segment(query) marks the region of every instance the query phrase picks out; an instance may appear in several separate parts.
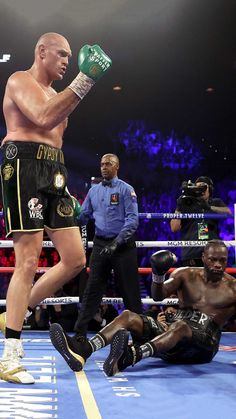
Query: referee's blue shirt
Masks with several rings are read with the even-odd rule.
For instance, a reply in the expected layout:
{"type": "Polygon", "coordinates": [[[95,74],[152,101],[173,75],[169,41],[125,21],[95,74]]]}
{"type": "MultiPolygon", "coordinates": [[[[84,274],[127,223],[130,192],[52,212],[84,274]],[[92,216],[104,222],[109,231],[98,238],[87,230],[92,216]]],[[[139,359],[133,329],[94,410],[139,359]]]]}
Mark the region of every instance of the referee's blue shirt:
{"type": "Polygon", "coordinates": [[[132,186],[115,176],[111,181],[111,186],[104,186],[102,182],[91,187],[82,205],[82,210],[79,219],[80,224],[83,225],[87,224],[90,219],[94,219],[95,223],[95,235],[110,238],[116,237],[117,242],[121,244],[125,242],[134,234],[138,227],[139,222],[138,213],[137,197],[132,186]]]}

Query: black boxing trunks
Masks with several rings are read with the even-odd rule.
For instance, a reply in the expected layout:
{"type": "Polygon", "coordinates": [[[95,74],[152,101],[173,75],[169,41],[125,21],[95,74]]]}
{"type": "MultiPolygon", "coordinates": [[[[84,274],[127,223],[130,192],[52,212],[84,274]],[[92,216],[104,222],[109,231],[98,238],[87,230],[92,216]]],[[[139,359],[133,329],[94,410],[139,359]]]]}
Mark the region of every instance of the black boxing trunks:
{"type": "Polygon", "coordinates": [[[218,352],[221,333],[220,327],[214,322],[210,316],[197,310],[187,309],[183,310],[179,309],[174,315],[171,323],[180,320],[182,320],[188,324],[192,331],[192,335],[191,339],[184,339],[168,352],[162,355],[157,355],[168,362],[185,364],[192,363],[203,363],[210,362],[216,354],[218,352]]]}
{"type": "Polygon", "coordinates": [[[3,205],[6,233],[6,237],[15,232],[24,232],[43,231],[45,226],[53,230],[69,228],[77,228],[74,212],[73,201],[66,188],[68,174],[64,164],[64,156],[62,150],[43,144],[25,141],[6,142],[1,148],[3,155],[3,161],[1,165],[1,176],[3,200],[3,205]]]}
{"type": "Polygon", "coordinates": [[[151,340],[165,332],[165,330],[161,323],[159,321],[155,320],[150,316],[139,314],[143,321],[143,332],[142,337],[138,336],[134,332],[130,332],[133,340],[133,343],[136,344],[140,345],[145,343],[151,340]]]}

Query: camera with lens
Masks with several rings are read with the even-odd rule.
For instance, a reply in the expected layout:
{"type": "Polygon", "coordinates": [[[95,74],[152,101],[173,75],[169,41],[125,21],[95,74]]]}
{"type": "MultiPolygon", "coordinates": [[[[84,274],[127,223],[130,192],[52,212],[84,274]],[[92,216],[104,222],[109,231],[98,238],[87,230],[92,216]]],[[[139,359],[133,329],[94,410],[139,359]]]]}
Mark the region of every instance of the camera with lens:
{"type": "Polygon", "coordinates": [[[180,205],[182,204],[187,206],[191,206],[193,204],[198,202],[207,189],[207,184],[201,185],[202,186],[197,186],[189,180],[190,181],[185,181],[182,183],[181,190],[181,195],[178,199],[178,201],[180,205]]]}
{"type": "Polygon", "coordinates": [[[171,312],[169,312],[165,311],[165,318],[167,323],[171,323],[174,317],[175,313],[171,312]]]}

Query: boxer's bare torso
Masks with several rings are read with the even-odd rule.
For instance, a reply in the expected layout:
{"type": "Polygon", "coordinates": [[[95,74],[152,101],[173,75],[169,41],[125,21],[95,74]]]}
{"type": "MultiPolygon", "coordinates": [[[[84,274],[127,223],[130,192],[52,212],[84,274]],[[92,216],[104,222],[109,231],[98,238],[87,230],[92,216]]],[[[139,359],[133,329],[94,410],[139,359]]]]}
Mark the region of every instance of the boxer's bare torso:
{"type": "MultiPolygon", "coordinates": [[[[63,134],[67,124],[67,118],[52,129],[47,128],[38,125],[38,121],[32,121],[32,114],[36,108],[43,101],[44,103],[54,97],[58,93],[51,87],[50,83],[48,86],[36,80],[35,76],[28,71],[14,73],[14,75],[9,78],[6,88],[3,104],[3,108],[7,129],[7,134],[2,143],[3,144],[9,141],[27,141],[41,143],[45,143],[54,147],[61,148],[63,140],[63,134]],[[38,98],[38,105],[35,102],[35,98],[38,98]],[[25,96],[25,95],[29,95],[27,102],[25,96]],[[24,101],[20,99],[24,97],[24,101]],[[27,103],[27,110],[25,108],[27,103]]],[[[41,112],[36,109],[36,115],[41,112]]]]}

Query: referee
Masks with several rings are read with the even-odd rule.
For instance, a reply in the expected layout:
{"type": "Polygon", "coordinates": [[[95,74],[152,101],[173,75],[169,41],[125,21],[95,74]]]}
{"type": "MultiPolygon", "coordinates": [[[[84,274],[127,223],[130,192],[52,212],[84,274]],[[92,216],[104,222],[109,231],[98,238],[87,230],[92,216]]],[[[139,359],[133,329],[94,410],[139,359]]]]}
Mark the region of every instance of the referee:
{"type": "Polygon", "coordinates": [[[91,187],[82,206],[82,210],[79,219],[81,225],[87,224],[90,219],[94,219],[95,223],[95,235],[93,241],[93,247],[89,262],[90,270],[88,282],[84,293],[81,307],[78,318],[75,325],[75,331],[78,336],[86,336],[88,322],[93,318],[97,311],[101,302],[103,296],[106,292],[107,284],[112,268],[114,273],[114,277],[124,302],[125,308],[138,313],[142,312],[141,300],[139,287],[138,272],[137,250],[134,235],[138,226],[138,212],[137,197],[132,186],[118,178],[119,160],[117,156],[113,154],[105,154],[101,160],[101,172],[103,181],[91,187]]]}

